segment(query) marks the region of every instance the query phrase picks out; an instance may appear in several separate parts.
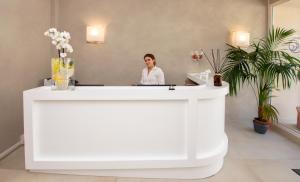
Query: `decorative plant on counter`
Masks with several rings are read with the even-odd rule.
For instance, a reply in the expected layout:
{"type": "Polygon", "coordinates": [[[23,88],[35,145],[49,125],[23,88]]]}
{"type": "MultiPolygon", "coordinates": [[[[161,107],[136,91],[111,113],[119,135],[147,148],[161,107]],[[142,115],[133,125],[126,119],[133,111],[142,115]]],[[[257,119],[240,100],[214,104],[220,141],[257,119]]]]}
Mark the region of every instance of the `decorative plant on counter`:
{"type": "Polygon", "coordinates": [[[67,53],[72,53],[73,49],[69,42],[71,38],[70,33],[65,31],[61,32],[57,31],[57,29],[55,28],[51,28],[45,32],[44,35],[50,38],[51,38],[51,43],[54,45],[58,52],[58,58],[52,58],[51,62],[52,72],[52,79],[54,83],[52,88],[60,90],[63,90],[68,89],[70,79],[74,74],[74,62],[69,58],[65,58],[67,57],[67,53]]]}
{"type": "Polygon", "coordinates": [[[218,48],[216,51],[216,53],[212,48],[211,53],[211,59],[208,57],[206,53],[202,50],[204,56],[209,63],[215,74],[214,77],[214,86],[222,86],[222,77],[221,73],[224,68],[224,67],[226,63],[227,59],[221,58],[220,51],[218,48]]]}
{"type": "Polygon", "coordinates": [[[282,87],[282,89],[290,88],[292,82],[297,80],[297,76],[299,79],[300,69],[300,60],[293,56],[284,48],[290,41],[291,36],[296,32],[293,30],[288,30],[281,28],[272,28],[266,37],[257,42],[253,42],[250,46],[250,53],[238,47],[234,47],[230,45],[227,51],[226,59],[228,60],[222,72],[224,80],[228,82],[229,84],[230,95],[237,95],[238,89],[246,84],[250,85],[256,97],[258,108],[258,117],[253,120],[255,131],[262,134],[266,133],[272,121],[277,123],[278,119],[278,111],[271,103],[272,93],[272,89],[278,89],[282,87]]]}

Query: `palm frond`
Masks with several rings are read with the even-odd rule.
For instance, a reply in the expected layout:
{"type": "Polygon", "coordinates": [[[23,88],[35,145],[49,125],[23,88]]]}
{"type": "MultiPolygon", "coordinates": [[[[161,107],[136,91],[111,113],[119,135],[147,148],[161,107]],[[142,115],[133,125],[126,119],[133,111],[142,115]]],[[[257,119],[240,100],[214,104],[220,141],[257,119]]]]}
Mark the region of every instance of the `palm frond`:
{"type": "Polygon", "coordinates": [[[229,83],[229,87],[230,95],[236,95],[241,86],[248,82],[254,90],[254,84],[256,87],[256,95],[258,102],[259,111],[258,114],[261,119],[271,119],[274,121],[278,121],[278,112],[276,108],[271,105],[270,101],[272,97],[272,90],[279,87],[280,83],[282,84],[282,88],[285,89],[290,87],[293,81],[297,81],[297,77],[300,81],[300,60],[292,55],[284,49],[282,47],[288,43],[290,38],[295,32],[295,30],[287,30],[283,28],[275,28],[273,27],[265,38],[260,39],[257,43],[251,43],[250,48],[251,52],[247,52],[239,48],[229,45],[228,46],[226,57],[227,61],[222,71],[223,79],[229,83]]]}
{"type": "Polygon", "coordinates": [[[290,88],[291,84],[291,83],[294,79],[295,81],[296,75],[295,69],[294,71],[289,64],[280,65],[272,63],[267,63],[269,64],[265,64],[263,68],[262,66],[262,71],[264,71],[264,73],[265,79],[272,80],[274,80],[274,84],[278,87],[280,82],[278,81],[281,81],[283,89],[290,88]]]}
{"type": "Polygon", "coordinates": [[[264,106],[263,104],[262,111],[263,109],[262,116],[262,120],[268,120],[266,121],[270,120],[274,122],[277,122],[278,120],[278,116],[279,112],[278,111],[273,105],[269,104],[265,104],[264,106]]]}
{"type": "Polygon", "coordinates": [[[244,84],[247,80],[252,79],[254,75],[251,74],[250,66],[249,64],[248,53],[243,50],[242,49],[231,46],[227,49],[226,62],[226,64],[222,70],[221,70],[223,75],[223,79],[229,83],[229,87],[230,95],[236,95],[241,86],[241,84],[244,84]]]}
{"type": "Polygon", "coordinates": [[[292,29],[287,30],[283,28],[277,27],[279,28],[275,28],[273,27],[269,32],[267,38],[262,40],[262,45],[263,49],[268,50],[273,50],[277,49],[280,45],[281,44],[287,41],[292,35],[296,33],[296,31],[292,29]]]}

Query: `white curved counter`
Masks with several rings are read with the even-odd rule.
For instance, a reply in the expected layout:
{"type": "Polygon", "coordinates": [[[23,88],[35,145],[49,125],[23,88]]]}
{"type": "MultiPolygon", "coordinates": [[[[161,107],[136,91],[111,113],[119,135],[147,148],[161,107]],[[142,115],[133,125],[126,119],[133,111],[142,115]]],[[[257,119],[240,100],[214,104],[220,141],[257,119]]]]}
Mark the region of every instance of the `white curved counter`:
{"type": "Polygon", "coordinates": [[[59,173],[107,176],[160,178],[192,179],[203,178],[213,175],[219,171],[223,164],[223,159],[227,151],[228,140],[224,130],[225,102],[225,96],[228,92],[228,87],[226,83],[224,87],[194,86],[176,86],[174,90],[169,90],[169,87],[144,87],[122,86],[88,87],[78,87],[73,91],[52,91],[47,86],[24,91],[24,126],[26,169],[33,171],[38,171],[59,173]]]}

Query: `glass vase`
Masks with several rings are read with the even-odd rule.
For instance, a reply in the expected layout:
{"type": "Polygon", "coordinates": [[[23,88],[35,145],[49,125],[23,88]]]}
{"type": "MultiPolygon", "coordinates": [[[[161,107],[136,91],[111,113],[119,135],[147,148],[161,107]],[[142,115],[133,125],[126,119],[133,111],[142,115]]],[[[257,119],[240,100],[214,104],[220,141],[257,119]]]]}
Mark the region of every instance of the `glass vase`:
{"type": "Polygon", "coordinates": [[[52,58],[51,62],[52,78],[52,89],[55,90],[68,90],[71,85],[68,83],[73,83],[70,81],[74,79],[74,74],[75,68],[74,61],[70,58],[52,58]]]}

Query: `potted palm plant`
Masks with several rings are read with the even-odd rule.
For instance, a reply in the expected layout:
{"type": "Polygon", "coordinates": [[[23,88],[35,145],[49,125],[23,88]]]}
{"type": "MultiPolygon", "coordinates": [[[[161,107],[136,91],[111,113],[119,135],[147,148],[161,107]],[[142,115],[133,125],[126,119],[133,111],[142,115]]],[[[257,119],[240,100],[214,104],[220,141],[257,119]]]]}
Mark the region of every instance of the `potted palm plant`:
{"type": "Polygon", "coordinates": [[[229,83],[229,87],[230,95],[236,95],[241,86],[248,85],[253,91],[256,97],[258,109],[257,110],[258,115],[253,120],[255,131],[262,134],[266,133],[271,123],[278,121],[278,110],[271,104],[272,92],[273,89],[285,89],[290,88],[292,82],[297,81],[297,78],[300,79],[300,60],[289,53],[288,50],[284,48],[290,43],[291,37],[295,32],[294,30],[287,30],[283,28],[272,28],[266,37],[261,39],[257,42],[252,42],[248,50],[250,51],[243,50],[239,47],[228,45],[229,47],[226,51],[226,56],[227,62],[222,71],[223,79],[229,83]]]}

